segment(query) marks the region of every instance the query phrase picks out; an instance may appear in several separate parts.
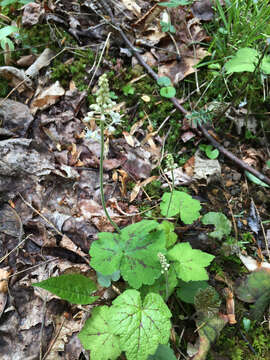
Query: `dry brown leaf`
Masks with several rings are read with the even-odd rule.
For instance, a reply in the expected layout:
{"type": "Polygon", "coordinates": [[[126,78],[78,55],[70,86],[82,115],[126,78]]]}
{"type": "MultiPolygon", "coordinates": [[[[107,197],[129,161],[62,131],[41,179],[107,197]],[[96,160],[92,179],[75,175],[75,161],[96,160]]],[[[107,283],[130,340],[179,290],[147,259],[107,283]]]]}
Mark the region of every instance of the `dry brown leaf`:
{"type": "Polygon", "coordinates": [[[205,57],[209,55],[207,51],[202,48],[197,48],[195,56],[194,57],[193,51],[181,45],[180,49],[181,57],[181,61],[173,61],[167,64],[161,65],[158,70],[159,77],[166,76],[170,78],[173,84],[177,84],[187,76],[197,71],[194,67],[196,65],[205,57]]]}
{"type": "Polygon", "coordinates": [[[152,176],[147,179],[141,182],[138,182],[134,187],[130,195],[130,202],[133,202],[138,195],[142,187],[145,186],[158,178],[158,176],[152,176]]]}
{"type": "Polygon", "coordinates": [[[144,120],[144,118],[138,121],[133,124],[130,131],[130,135],[133,135],[143,126],[145,118],[144,120]]]}
{"type": "Polygon", "coordinates": [[[6,267],[7,268],[1,268],[0,271],[0,292],[5,293],[8,291],[8,279],[11,274],[12,273],[10,269],[6,267]]]}
{"type": "Polygon", "coordinates": [[[129,145],[132,147],[136,147],[134,146],[137,145],[137,141],[135,137],[134,137],[129,133],[125,131],[122,132],[127,143],[129,145]]]}
{"type": "Polygon", "coordinates": [[[231,324],[232,325],[237,323],[236,319],[235,318],[235,313],[234,308],[235,310],[234,297],[233,293],[229,288],[225,288],[224,290],[224,294],[226,298],[226,307],[228,319],[229,324],[231,324]]]}
{"type": "Polygon", "coordinates": [[[194,172],[195,156],[193,156],[184,164],[183,169],[184,169],[186,174],[191,177],[193,176],[194,172]]]}
{"type": "Polygon", "coordinates": [[[61,86],[59,81],[58,81],[53,84],[47,88],[43,89],[39,88],[36,93],[35,97],[31,104],[30,109],[31,109],[31,113],[34,114],[39,110],[43,110],[47,108],[56,103],[59,99],[59,98],[65,94],[65,91],[62,86],[61,86]]]}

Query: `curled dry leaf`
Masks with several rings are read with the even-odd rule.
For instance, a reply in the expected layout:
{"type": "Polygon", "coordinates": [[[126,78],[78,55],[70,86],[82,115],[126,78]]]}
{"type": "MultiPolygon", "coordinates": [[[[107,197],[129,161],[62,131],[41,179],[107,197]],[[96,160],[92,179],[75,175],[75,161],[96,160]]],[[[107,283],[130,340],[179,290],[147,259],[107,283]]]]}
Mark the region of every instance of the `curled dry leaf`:
{"type": "Polygon", "coordinates": [[[30,106],[31,110],[31,113],[34,114],[39,110],[43,110],[47,108],[56,103],[59,99],[59,98],[65,94],[65,89],[61,86],[59,81],[58,81],[53,84],[47,88],[43,89],[39,88],[37,90],[36,95],[30,106]]]}

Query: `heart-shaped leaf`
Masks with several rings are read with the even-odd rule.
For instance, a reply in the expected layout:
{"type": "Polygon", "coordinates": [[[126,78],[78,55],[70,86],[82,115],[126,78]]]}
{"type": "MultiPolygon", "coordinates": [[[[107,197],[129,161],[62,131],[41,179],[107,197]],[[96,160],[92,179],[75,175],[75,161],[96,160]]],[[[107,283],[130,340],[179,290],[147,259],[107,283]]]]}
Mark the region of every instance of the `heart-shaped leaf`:
{"type": "Polygon", "coordinates": [[[121,352],[118,336],[114,335],[114,334],[109,325],[110,321],[110,315],[109,317],[110,308],[107,306],[100,306],[93,309],[91,316],[86,322],[82,330],[78,335],[81,342],[85,349],[91,350],[91,360],[105,360],[109,359],[114,360],[120,356],[121,352]]]}
{"type": "Polygon", "coordinates": [[[167,193],[163,194],[162,199],[160,206],[161,212],[163,216],[171,217],[179,214],[182,221],[186,224],[191,224],[200,217],[200,213],[199,212],[201,208],[199,200],[194,199],[188,194],[184,192],[176,191],[171,192],[173,193],[167,193]]]}
{"type": "Polygon", "coordinates": [[[156,231],[159,225],[156,221],[145,220],[128,226],[121,230],[121,234],[105,233],[99,233],[97,241],[93,242],[90,250],[91,260],[90,265],[97,271],[104,275],[109,275],[118,270],[120,270],[122,277],[134,288],[139,288],[143,284],[151,285],[159,277],[161,272],[160,263],[157,254],[159,252],[166,253],[165,245],[166,241],[163,231],[156,231]]]}
{"type": "Polygon", "coordinates": [[[142,302],[139,291],[134,290],[126,290],[123,294],[119,296],[113,301],[113,305],[110,310],[110,325],[113,332],[120,337],[120,346],[122,350],[126,352],[126,356],[128,360],[146,360],[150,354],[154,354],[159,344],[167,344],[169,339],[171,326],[170,320],[171,313],[164,301],[158,294],[151,293],[147,295],[143,302],[142,302]]]}
{"type": "Polygon", "coordinates": [[[205,267],[209,265],[214,258],[214,256],[196,249],[192,249],[192,248],[188,242],[175,245],[172,249],[168,251],[167,255],[168,259],[174,261],[173,264],[178,277],[179,278],[186,282],[195,281],[208,280],[208,275],[205,267]]]}

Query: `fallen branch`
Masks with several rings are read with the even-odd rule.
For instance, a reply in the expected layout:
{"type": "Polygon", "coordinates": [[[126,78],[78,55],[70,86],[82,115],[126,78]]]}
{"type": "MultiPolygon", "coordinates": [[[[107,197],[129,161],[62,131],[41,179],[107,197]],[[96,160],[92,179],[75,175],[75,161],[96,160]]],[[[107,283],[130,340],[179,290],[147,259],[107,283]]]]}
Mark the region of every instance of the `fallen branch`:
{"type": "MultiPolygon", "coordinates": [[[[207,140],[224,155],[243,169],[249,172],[258,178],[266,184],[270,185],[270,179],[266,176],[249,165],[237,157],[231,152],[226,149],[213,138],[208,132],[203,125],[198,124],[199,129],[207,140]]],[[[111,25],[117,30],[127,45],[131,50],[139,62],[145,69],[152,78],[156,81],[158,80],[158,76],[152,69],[143,59],[137,50],[132,44],[126,35],[120,27],[112,23],[111,25]]],[[[179,111],[186,115],[188,114],[188,111],[181,106],[178,99],[174,97],[170,98],[170,100],[179,111]]]]}

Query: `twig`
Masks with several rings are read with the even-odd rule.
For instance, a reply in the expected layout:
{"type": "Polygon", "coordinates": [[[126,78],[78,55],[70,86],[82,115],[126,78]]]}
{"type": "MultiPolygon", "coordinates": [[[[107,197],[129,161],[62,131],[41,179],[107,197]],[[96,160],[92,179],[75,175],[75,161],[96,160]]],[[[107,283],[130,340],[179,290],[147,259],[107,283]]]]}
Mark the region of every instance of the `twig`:
{"type": "Polygon", "coordinates": [[[35,212],[46,222],[55,230],[58,235],[63,236],[64,236],[64,234],[58,230],[52,222],[51,222],[43,215],[28,202],[24,199],[20,193],[18,194],[24,203],[28,206],[35,212]]]}
{"type": "Polygon", "coordinates": [[[54,259],[45,260],[47,261],[38,264],[31,267],[17,272],[9,276],[8,279],[15,276],[23,273],[36,268],[38,267],[46,264],[53,261],[60,260],[57,258],[52,258],[54,259]]]}
{"type": "Polygon", "coordinates": [[[0,260],[0,264],[12,253],[22,245],[31,235],[28,235],[27,237],[18,243],[16,247],[12,249],[9,253],[3,256],[0,260]]]}
{"type": "Polygon", "coordinates": [[[53,347],[53,346],[55,343],[61,331],[65,321],[66,320],[64,316],[62,323],[61,323],[59,328],[54,338],[51,342],[48,349],[42,359],[43,360],[47,359],[46,358],[49,354],[53,347]]]}
{"type": "Polygon", "coordinates": [[[88,91],[90,87],[95,76],[97,71],[98,71],[101,61],[103,57],[104,52],[109,42],[110,37],[111,33],[109,33],[107,37],[102,50],[96,67],[91,79],[88,85],[87,89],[88,91]]]}

